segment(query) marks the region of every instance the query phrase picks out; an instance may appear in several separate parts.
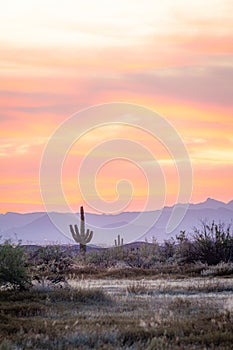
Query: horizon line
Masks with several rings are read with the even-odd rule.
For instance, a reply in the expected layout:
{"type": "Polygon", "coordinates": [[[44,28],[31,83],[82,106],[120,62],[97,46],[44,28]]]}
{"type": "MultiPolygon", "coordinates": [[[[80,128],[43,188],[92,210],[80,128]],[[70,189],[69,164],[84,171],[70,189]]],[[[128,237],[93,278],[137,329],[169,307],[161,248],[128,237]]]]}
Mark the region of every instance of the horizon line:
{"type": "MultiPolygon", "coordinates": [[[[202,204],[210,200],[218,202],[220,202],[226,205],[230,203],[233,199],[228,201],[229,202],[224,202],[224,201],[209,197],[207,197],[204,201],[193,203],[194,202],[184,203],[179,202],[172,204],[174,205],[166,205],[160,208],[149,210],[142,211],[145,212],[151,212],[161,210],[165,208],[171,208],[175,206],[176,205],[195,205],[202,204]]],[[[55,211],[48,211],[44,210],[46,211],[40,211],[24,212],[8,211],[4,212],[0,212],[0,215],[4,215],[12,213],[19,214],[23,214],[21,215],[28,214],[51,213],[66,214],[70,214],[71,212],[55,211]]],[[[141,213],[143,212],[141,211],[125,211],[114,213],[99,213],[86,211],[85,213],[87,214],[98,215],[118,215],[124,213],[141,213]]],[[[77,212],[79,211],[75,212],[72,212],[73,214],[79,213],[77,212]]]]}

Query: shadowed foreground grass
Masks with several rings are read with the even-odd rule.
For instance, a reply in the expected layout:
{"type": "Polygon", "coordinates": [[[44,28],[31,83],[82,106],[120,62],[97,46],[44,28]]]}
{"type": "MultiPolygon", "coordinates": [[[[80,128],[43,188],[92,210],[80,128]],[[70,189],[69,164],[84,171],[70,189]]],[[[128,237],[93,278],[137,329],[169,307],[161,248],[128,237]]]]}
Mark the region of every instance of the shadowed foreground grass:
{"type": "Polygon", "coordinates": [[[219,289],[219,284],[211,284],[211,291],[201,285],[195,285],[195,293],[200,288],[200,294],[190,294],[188,288],[184,289],[184,294],[172,293],[172,287],[166,290],[160,288],[156,293],[152,293],[150,287],[144,282],[136,281],[130,283],[125,291],[118,295],[108,294],[99,288],[75,288],[52,290],[35,290],[22,292],[0,291],[0,349],[109,349],[150,349],[232,349],[233,339],[233,301],[232,292],[228,287],[219,289]]]}

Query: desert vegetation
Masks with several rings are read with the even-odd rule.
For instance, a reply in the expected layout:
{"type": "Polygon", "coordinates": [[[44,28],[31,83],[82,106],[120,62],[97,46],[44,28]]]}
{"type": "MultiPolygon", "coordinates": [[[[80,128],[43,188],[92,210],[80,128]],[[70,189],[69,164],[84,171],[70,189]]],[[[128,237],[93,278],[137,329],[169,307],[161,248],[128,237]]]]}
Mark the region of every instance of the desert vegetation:
{"type": "Polygon", "coordinates": [[[80,221],[81,221],[80,225],[80,229],[79,230],[77,225],[73,225],[75,226],[70,225],[70,230],[72,234],[73,238],[76,242],[80,244],[80,251],[84,256],[86,252],[86,246],[91,240],[93,236],[93,231],[89,230],[90,229],[85,230],[85,219],[84,210],[83,206],[81,206],[80,211],[80,221]]]}
{"type": "Polygon", "coordinates": [[[118,235],[115,244],[112,248],[79,251],[73,247],[52,245],[43,247],[14,245],[7,241],[0,244],[0,349],[177,349],[231,349],[233,341],[233,239],[231,226],[213,222],[209,224],[202,221],[200,228],[196,228],[190,233],[182,232],[176,237],[162,244],[143,242],[124,245],[122,239],[118,235]]]}

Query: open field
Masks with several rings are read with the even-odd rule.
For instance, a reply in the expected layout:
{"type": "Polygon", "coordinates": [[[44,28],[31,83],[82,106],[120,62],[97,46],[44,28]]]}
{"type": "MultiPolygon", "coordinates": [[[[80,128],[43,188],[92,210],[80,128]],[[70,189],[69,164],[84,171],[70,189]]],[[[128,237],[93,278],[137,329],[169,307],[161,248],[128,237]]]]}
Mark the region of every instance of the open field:
{"type": "Polygon", "coordinates": [[[135,349],[232,349],[233,339],[233,278],[213,278],[203,277],[175,279],[171,278],[148,278],[141,279],[117,278],[84,278],[68,280],[68,285],[62,288],[58,287],[35,285],[32,290],[23,292],[15,291],[0,291],[0,336],[1,344],[0,349],[135,349]]]}
{"type": "MultiPolygon", "coordinates": [[[[59,246],[36,247],[36,249],[26,249],[18,245],[14,246],[7,242],[1,246],[0,293],[0,350],[21,349],[56,349],[61,350],[78,349],[82,350],[93,349],[128,349],[132,350],[175,349],[232,349],[233,337],[233,261],[228,259],[232,252],[233,239],[226,234],[226,240],[213,242],[209,238],[205,241],[197,239],[194,243],[187,240],[183,233],[178,239],[178,243],[168,242],[161,246],[155,243],[128,248],[121,246],[105,250],[74,254],[59,246]],[[200,254],[200,261],[195,259],[192,253],[194,247],[200,254]],[[213,256],[218,258],[213,265],[207,263],[213,256]],[[209,253],[211,246],[215,253],[209,253]]],[[[216,231],[219,235],[219,227],[213,224],[216,231]]]]}

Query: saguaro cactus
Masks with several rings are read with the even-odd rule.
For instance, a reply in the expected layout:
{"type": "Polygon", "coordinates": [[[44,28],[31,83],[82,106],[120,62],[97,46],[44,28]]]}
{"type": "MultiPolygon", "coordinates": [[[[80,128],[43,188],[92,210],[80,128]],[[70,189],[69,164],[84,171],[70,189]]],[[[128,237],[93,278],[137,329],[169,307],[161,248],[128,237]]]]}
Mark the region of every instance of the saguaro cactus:
{"type": "Polygon", "coordinates": [[[85,231],[85,222],[84,211],[83,206],[81,206],[80,211],[80,217],[81,221],[80,226],[80,232],[77,225],[68,225],[70,226],[70,230],[75,241],[80,244],[80,252],[85,255],[86,251],[86,244],[90,242],[93,236],[93,231],[90,231],[88,228],[86,232],[85,231]]]}
{"type": "Polygon", "coordinates": [[[119,234],[116,240],[115,238],[115,247],[119,247],[123,246],[123,239],[122,237],[121,239],[119,234]]]}

